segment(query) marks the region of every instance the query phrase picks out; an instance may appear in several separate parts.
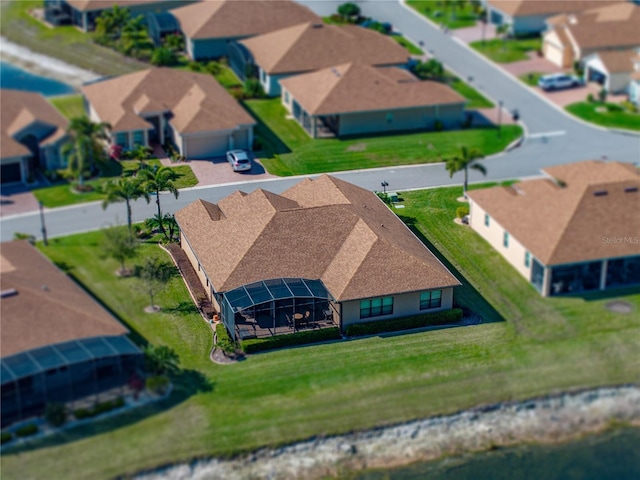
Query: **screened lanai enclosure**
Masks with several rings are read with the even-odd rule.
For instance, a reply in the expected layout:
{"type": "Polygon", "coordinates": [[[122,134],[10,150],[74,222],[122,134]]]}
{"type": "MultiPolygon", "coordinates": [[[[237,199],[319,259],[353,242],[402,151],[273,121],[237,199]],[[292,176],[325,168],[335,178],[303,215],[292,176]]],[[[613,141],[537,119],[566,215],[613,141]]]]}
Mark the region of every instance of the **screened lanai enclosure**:
{"type": "Polygon", "coordinates": [[[1,423],[3,428],[11,423],[42,414],[45,410],[47,404],[68,402],[93,396],[115,388],[124,388],[130,379],[143,365],[143,355],[140,349],[124,336],[111,336],[80,339],[38,348],[4,357],[0,360],[1,380],[1,423]]]}
{"type": "Polygon", "coordinates": [[[334,301],[322,281],[297,278],[279,278],[247,284],[219,295],[217,299],[220,306],[222,320],[233,339],[261,338],[275,335],[295,333],[301,331],[336,326],[335,320],[338,314],[334,301]]]}

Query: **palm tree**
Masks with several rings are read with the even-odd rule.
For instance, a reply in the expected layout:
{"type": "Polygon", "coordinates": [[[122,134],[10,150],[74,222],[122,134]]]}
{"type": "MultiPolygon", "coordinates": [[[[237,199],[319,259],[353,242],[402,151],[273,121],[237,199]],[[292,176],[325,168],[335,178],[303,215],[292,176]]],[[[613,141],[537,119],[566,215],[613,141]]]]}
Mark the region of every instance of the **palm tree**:
{"type": "Polygon", "coordinates": [[[180,362],[178,354],[170,347],[162,345],[149,345],[144,349],[146,369],[157,375],[161,375],[167,373],[174,373],[178,371],[180,362]]]}
{"type": "Polygon", "coordinates": [[[156,166],[140,170],[138,174],[143,181],[145,190],[150,194],[155,194],[157,207],[157,218],[160,219],[160,230],[166,238],[166,232],[164,228],[162,220],[163,218],[160,203],[160,193],[164,191],[168,191],[173,194],[176,199],[179,197],[179,191],[173,182],[178,178],[178,174],[174,170],[169,167],[161,167],[156,166]]]}
{"type": "Polygon", "coordinates": [[[119,7],[118,5],[114,5],[111,9],[104,10],[96,20],[96,28],[95,32],[97,37],[113,41],[117,40],[121,37],[123,28],[131,17],[129,9],[125,7],[119,7]]]}
{"type": "Polygon", "coordinates": [[[145,225],[149,231],[162,231],[163,226],[165,230],[165,240],[169,242],[173,241],[178,231],[178,225],[175,219],[174,215],[166,213],[161,218],[157,214],[152,217],[145,220],[145,225]]]}
{"type": "Polygon", "coordinates": [[[102,142],[108,139],[108,132],[110,125],[104,122],[95,123],[85,116],[73,118],[67,129],[69,137],[68,143],[63,148],[63,154],[68,156],[68,166],[69,172],[77,178],[81,186],[84,185],[84,175],[87,169],[93,170],[96,164],[106,160],[106,153],[102,142]]]}
{"type": "Polygon", "coordinates": [[[167,48],[175,53],[184,52],[185,46],[184,36],[177,32],[166,36],[163,41],[163,45],[167,48]]]}
{"type": "Polygon", "coordinates": [[[130,55],[135,57],[139,57],[143,50],[153,48],[153,44],[143,23],[143,16],[139,15],[138,17],[132,18],[125,25],[122,32],[121,42],[122,52],[126,55],[130,55]]]}
{"type": "Polygon", "coordinates": [[[468,177],[468,172],[469,168],[475,169],[485,175],[487,172],[485,167],[482,164],[475,162],[485,156],[477,149],[469,149],[465,146],[461,146],[460,155],[448,159],[445,166],[450,175],[450,179],[457,171],[464,171],[463,194],[465,198],[467,197],[468,177]]]}
{"type": "Polygon", "coordinates": [[[105,209],[110,205],[108,204],[125,201],[127,210],[127,221],[129,232],[132,232],[132,218],[131,201],[144,197],[148,204],[151,201],[149,195],[143,187],[141,178],[119,178],[116,182],[112,181],[106,184],[105,189],[106,197],[102,204],[102,208],[105,209]]]}

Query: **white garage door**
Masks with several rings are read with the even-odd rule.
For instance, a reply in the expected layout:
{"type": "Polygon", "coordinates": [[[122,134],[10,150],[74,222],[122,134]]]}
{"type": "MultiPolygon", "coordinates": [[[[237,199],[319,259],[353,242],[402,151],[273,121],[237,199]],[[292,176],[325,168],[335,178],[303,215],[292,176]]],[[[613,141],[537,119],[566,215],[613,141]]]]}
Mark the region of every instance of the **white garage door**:
{"type": "Polygon", "coordinates": [[[229,143],[228,136],[226,135],[218,135],[191,137],[184,137],[184,141],[186,146],[186,156],[190,159],[204,159],[224,155],[228,149],[229,143]]]}
{"type": "Polygon", "coordinates": [[[544,50],[545,58],[556,65],[563,67],[563,50],[552,44],[546,41],[544,45],[544,50]]]}

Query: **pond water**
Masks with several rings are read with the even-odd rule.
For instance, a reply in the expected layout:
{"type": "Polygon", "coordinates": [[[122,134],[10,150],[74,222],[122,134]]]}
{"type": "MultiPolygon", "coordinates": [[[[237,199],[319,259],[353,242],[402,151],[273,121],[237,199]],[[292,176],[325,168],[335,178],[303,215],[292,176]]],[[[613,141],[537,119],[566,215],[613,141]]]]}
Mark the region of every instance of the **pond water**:
{"type": "Polygon", "coordinates": [[[62,82],[49,78],[31,73],[13,64],[4,61],[0,61],[0,87],[4,89],[10,89],[34,92],[38,92],[46,96],[51,96],[75,93],[73,87],[62,82]]]}

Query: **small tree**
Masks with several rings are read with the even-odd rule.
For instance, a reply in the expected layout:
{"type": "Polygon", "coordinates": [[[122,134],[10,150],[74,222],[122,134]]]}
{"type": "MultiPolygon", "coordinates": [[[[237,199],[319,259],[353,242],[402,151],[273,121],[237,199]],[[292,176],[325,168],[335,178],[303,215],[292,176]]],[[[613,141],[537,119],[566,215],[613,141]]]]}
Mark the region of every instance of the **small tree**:
{"type": "Polygon", "coordinates": [[[142,185],[141,179],[137,178],[119,178],[116,182],[111,181],[106,184],[105,189],[106,197],[102,204],[102,208],[106,209],[109,204],[124,201],[126,205],[127,215],[127,222],[130,233],[132,229],[132,216],[131,201],[144,196],[148,204],[150,201],[150,197],[142,185]]]}
{"type": "Polygon", "coordinates": [[[145,292],[149,295],[150,303],[146,311],[153,312],[160,310],[154,303],[154,296],[164,288],[171,275],[172,266],[156,257],[146,257],[138,272],[139,277],[142,282],[142,286],[145,292]]]}
{"type": "Polygon", "coordinates": [[[165,241],[169,243],[174,241],[177,239],[178,229],[178,225],[173,214],[166,214],[162,217],[158,217],[157,214],[152,217],[145,220],[145,226],[152,231],[159,231],[162,233],[164,228],[164,233],[163,233],[165,241]]]}
{"type": "Polygon", "coordinates": [[[461,146],[460,155],[448,159],[445,166],[451,177],[458,171],[464,171],[463,196],[466,197],[468,182],[468,172],[469,168],[475,169],[485,175],[486,175],[486,169],[482,164],[475,162],[485,156],[477,149],[469,149],[465,146],[461,146]]]}
{"type": "Polygon", "coordinates": [[[178,371],[180,362],[178,354],[170,347],[163,345],[152,345],[150,344],[144,348],[145,362],[145,366],[148,371],[156,375],[173,374],[178,371]]]}
{"type": "Polygon", "coordinates": [[[354,18],[359,16],[361,11],[359,6],[352,2],[348,2],[339,6],[337,9],[338,14],[345,20],[350,20],[354,18]]]}
{"type": "MultiPolygon", "coordinates": [[[[178,179],[178,175],[174,170],[169,167],[159,167],[155,166],[150,168],[144,169],[139,172],[140,176],[143,180],[146,191],[151,194],[152,193],[156,195],[157,214],[159,219],[163,218],[161,210],[160,199],[160,192],[167,191],[171,192],[177,200],[179,192],[173,181],[178,179]]],[[[163,225],[161,223],[160,229],[163,234],[166,235],[163,225]]]]}
{"type": "Polygon", "coordinates": [[[419,62],[415,64],[412,68],[413,73],[419,78],[425,80],[429,80],[442,81],[444,74],[444,68],[441,62],[435,59],[430,59],[426,62],[419,62]]]}
{"type": "Polygon", "coordinates": [[[501,37],[503,41],[502,48],[503,51],[506,50],[506,40],[508,36],[511,27],[510,24],[506,23],[501,23],[503,24],[498,25],[496,29],[496,33],[501,37]]]}
{"type": "Polygon", "coordinates": [[[599,102],[604,104],[606,102],[608,94],[608,92],[606,88],[602,88],[598,93],[599,102]]]}
{"type": "Polygon", "coordinates": [[[130,272],[125,265],[125,261],[135,257],[139,245],[129,230],[122,227],[112,227],[104,230],[104,238],[102,244],[103,251],[108,256],[117,260],[120,264],[120,268],[117,273],[123,276],[130,274],[130,272]]]}

